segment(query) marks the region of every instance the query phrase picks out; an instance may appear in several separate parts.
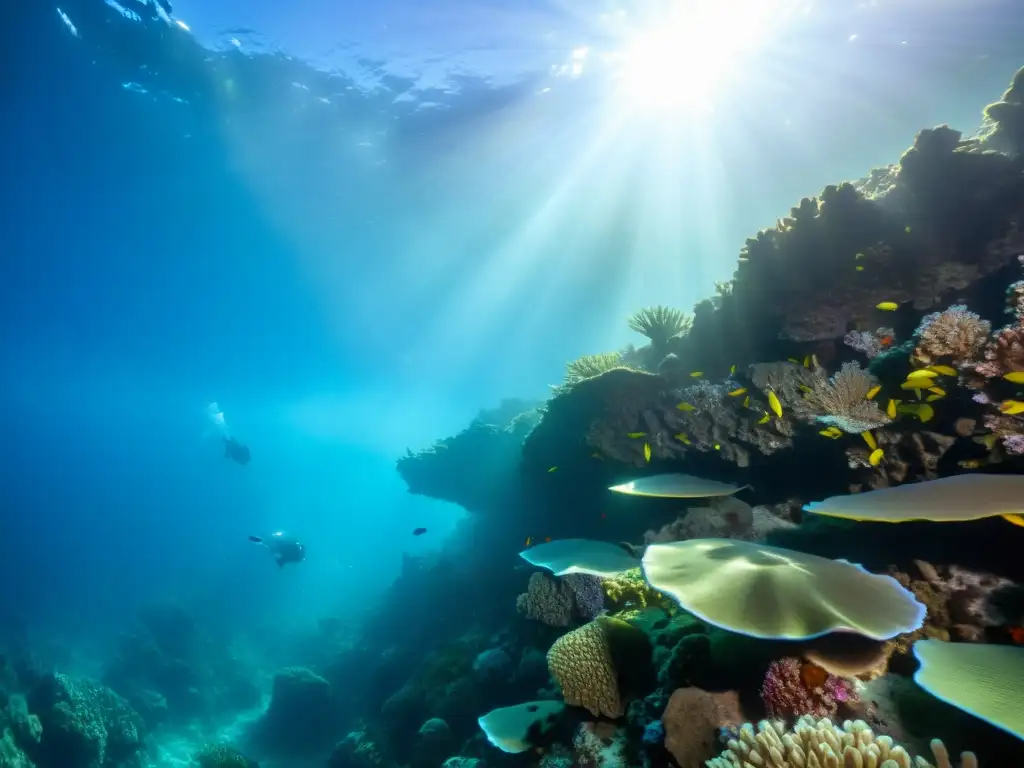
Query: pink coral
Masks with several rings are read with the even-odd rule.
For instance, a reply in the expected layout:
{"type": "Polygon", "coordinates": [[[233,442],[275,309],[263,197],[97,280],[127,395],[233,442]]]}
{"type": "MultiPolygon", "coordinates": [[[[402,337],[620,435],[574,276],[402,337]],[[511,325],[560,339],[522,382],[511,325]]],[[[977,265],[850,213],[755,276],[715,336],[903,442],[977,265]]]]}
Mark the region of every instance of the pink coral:
{"type": "Polygon", "coordinates": [[[761,698],[770,717],[774,719],[783,719],[808,715],[818,718],[835,716],[840,704],[857,701],[858,697],[850,682],[829,673],[817,666],[794,658],[785,658],[773,662],[769,667],[762,685],[761,698]]]}

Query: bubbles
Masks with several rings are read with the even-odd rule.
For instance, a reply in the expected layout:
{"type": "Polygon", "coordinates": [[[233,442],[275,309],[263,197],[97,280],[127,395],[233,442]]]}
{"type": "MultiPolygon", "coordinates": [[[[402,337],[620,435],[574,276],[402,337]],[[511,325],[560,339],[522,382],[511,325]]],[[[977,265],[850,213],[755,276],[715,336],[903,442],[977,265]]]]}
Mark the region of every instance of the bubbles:
{"type": "Polygon", "coordinates": [[[212,402],[207,405],[206,411],[207,416],[214,427],[223,437],[228,438],[229,435],[224,414],[220,409],[216,402],[212,402]]]}

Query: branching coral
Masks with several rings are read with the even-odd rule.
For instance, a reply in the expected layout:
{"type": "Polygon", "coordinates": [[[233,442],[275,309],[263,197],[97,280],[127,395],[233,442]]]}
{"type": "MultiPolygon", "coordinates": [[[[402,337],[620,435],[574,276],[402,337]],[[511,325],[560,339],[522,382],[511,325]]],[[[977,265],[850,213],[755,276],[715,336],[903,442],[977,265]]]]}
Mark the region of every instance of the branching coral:
{"type": "Polygon", "coordinates": [[[631,329],[649,338],[654,346],[664,346],[671,338],[686,334],[690,329],[693,322],[693,317],[680,310],[663,306],[643,308],[630,317],[628,323],[631,329]]]}
{"type": "Polygon", "coordinates": [[[780,719],[807,715],[818,718],[835,716],[840,705],[857,701],[857,694],[852,684],[844,679],[831,674],[817,665],[794,658],[784,658],[771,663],[766,673],[761,690],[761,698],[770,717],[780,719]]]}
{"type": "MultiPolygon", "coordinates": [[[[792,731],[788,731],[783,723],[763,721],[756,728],[748,722],[740,730],[739,738],[729,741],[727,751],[707,763],[708,768],[738,768],[749,765],[770,765],[774,768],[803,768],[807,766],[820,766],[824,768],[837,768],[845,766],[875,765],[896,768],[933,768],[931,764],[919,757],[915,762],[903,747],[895,745],[887,736],[876,737],[864,721],[844,722],[841,727],[826,719],[816,720],[810,717],[801,717],[792,731]]],[[[950,768],[947,752],[940,741],[932,741],[932,750],[940,768],[950,768]]],[[[963,758],[962,768],[976,768],[977,764],[973,756],[968,753],[963,758]]]]}
{"type": "Polygon", "coordinates": [[[618,611],[630,608],[644,608],[652,606],[674,607],[674,604],[649,585],[644,578],[641,569],[637,568],[626,572],[616,577],[602,580],[601,585],[607,600],[612,609],[618,611]]]}
{"type": "Polygon", "coordinates": [[[923,318],[914,334],[918,345],[913,354],[914,359],[926,365],[930,364],[942,359],[949,359],[958,366],[977,359],[991,329],[991,324],[975,313],[969,311],[965,305],[954,305],[941,312],[929,314],[923,318]]]}

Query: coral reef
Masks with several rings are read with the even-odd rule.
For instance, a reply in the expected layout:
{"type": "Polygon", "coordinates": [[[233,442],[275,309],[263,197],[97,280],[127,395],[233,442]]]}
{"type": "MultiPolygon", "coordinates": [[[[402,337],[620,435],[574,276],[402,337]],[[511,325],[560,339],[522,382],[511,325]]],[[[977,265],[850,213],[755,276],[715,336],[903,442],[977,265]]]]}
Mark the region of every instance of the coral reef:
{"type": "Polygon", "coordinates": [[[567,583],[542,572],[531,574],[526,592],[518,596],[516,603],[517,610],[529,618],[554,627],[564,627],[571,623],[574,612],[574,593],[567,583]]]}
{"type": "Polygon", "coordinates": [[[663,526],[658,531],[648,530],[644,535],[644,544],[663,543],[698,538],[730,538],[748,541],[764,541],[772,532],[795,529],[795,524],[768,507],[762,506],[753,507],[732,496],[706,507],[691,507],[675,520],[663,526]]]}
{"type": "Polygon", "coordinates": [[[724,727],[739,727],[743,721],[736,695],[731,693],[715,694],[696,688],[679,688],[672,693],[661,720],[664,728],[664,745],[680,768],[703,768],[705,762],[714,758],[718,731],[724,727]]]}
{"type": "Polygon", "coordinates": [[[330,684],[326,679],[305,668],[294,667],[282,670],[274,676],[270,701],[265,712],[253,724],[250,737],[253,746],[259,753],[270,755],[305,756],[326,753],[335,738],[334,725],[337,707],[330,684]]]}
{"type": "Polygon", "coordinates": [[[770,718],[778,720],[807,715],[817,719],[834,717],[840,706],[857,701],[857,694],[851,683],[832,674],[812,663],[788,657],[772,662],[767,671],[761,690],[761,697],[770,718]]]}
{"type": "Polygon", "coordinates": [[[226,744],[217,743],[205,745],[192,758],[199,764],[199,768],[258,768],[258,764],[250,760],[241,753],[226,744]]]}
{"type": "Polygon", "coordinates": [[[912,357],[918,362],[924,365],[950,360],[957,367],[976,360],[991,330],[991,324],[975,313],[971,312],[963,305],[954,305],[940,312],[930,314],[923,318],[915,333],[916,346],[912,357]]]}

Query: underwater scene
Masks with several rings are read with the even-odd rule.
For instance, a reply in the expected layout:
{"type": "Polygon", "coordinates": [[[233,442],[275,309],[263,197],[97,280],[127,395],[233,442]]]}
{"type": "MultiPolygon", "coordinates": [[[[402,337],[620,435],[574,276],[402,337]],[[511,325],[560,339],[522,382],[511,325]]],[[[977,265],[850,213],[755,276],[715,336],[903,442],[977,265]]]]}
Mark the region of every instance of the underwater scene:
{"type": "Polygon", "coordinates": [[[1024,17],[1019,0],[428,0],[292,0],[14,0],[3,7],[0,148],[0,628],[0,768],[1024,768],[1024,17]]]}

